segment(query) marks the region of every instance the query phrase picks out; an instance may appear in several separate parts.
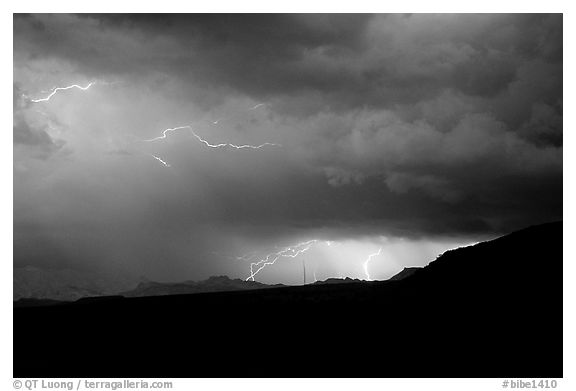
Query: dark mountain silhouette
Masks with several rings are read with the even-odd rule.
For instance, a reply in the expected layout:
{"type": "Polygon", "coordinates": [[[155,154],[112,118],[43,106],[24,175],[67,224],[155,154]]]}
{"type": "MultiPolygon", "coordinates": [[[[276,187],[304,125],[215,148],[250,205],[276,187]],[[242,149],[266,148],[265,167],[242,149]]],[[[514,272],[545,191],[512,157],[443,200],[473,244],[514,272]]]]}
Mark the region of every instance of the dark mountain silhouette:
{"type": "Polygon", "coordinates": [[[29,307],[46,306],[62,304],[67,303],[66,301],[61,301],[49,299],[24,298],[21,298],[13,302],[14,307],[29,307]]]}
{"type": "Polygon", "coordinates": [[[551,223],[522,230],[492,241],[446,252],[426,267],[414,271],[406,278],[380,282],[359,282],[312,284],[306,286],[165,296],[85,300],[54,306],[14,308],[14,377],[480,377],[533,378],[562,377],[562,223],[551,223]]]}
{"type": "Polygon", "coordinates": [[[404,279],[412,275],[423,268],[419,267],[405,267],[402,271],[393,276],[388,280],[393,281],[395,281],[404,279]]]}
{"type": "Polygon", "coordinates": [[[318,285],[327,284],[335,284],[356,283],[364,281],[359,279],[354,279],[347,277],[345,278],[329,278],[325,280],[321,281],[316,281],[312,284],[318,285]]]}

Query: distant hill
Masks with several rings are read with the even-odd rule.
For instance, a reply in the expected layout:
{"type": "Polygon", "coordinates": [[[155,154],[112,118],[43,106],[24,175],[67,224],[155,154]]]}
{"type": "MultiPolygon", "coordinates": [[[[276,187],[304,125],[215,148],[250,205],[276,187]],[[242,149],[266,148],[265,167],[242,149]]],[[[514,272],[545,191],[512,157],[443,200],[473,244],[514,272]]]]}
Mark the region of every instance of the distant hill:
{"type": "MultiPolygon", "coordinates": [[[[424,268],[400,272],[404,278],[373,282],[351,281],[269,289],[250,289],[192,294],[87,300],[52,306],[14,308],[14,377],[400,377],[563,378],[563,291],[562,222],[531,227],[494,240],[446,252],[424,268]]],[[[222,286],[231,283],[222,278],[222,286]]]]}
{"type": "Polygon", "coordinates": [[[108,295],[134,287],[136,283],[127,278],[116,275],[106,275],[95,272],[85,272],[68,269],[44,269],[30,265],[23,267],[15,267],[13,273],[13,298],[15,302],[21,299],[31,299],[65,301],[74,301],[84,297],[108,295]]]}
{"type": "Polygon", "coordinates": [[[280,284],[274,285],[269,285],[254,281],[247,281],[239,279],[231,279],[226,276],[213,276],[205,280],[196,282],[192,281],[188,281],[180,283],[141,282],[135,289],[120,293],[120,295],[127,297],[162,296],[166,295],[187,294],[214,292],[219,292],[245,290],[250,290],[284,286],[280,284]]]}

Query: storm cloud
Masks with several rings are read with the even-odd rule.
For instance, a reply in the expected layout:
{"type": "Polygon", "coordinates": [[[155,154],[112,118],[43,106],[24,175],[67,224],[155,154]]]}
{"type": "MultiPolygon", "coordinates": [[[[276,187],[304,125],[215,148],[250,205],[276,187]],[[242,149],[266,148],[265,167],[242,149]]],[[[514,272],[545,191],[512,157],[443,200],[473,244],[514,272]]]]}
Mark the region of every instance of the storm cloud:
{"type": "Polygon", "coordinates": [[[197,278],[215,274],[246,275],[246,265],[229,260],[253,248],[273,247],[311,238],[347,241],[375,237],[419,241],[470,242],[527,226],[562,218],[562,15],[483,15],[318,15],[212,15],[15,15],[14,20],[14,200],[15,264],[116,269],[153,278],[197,278]],[[66,90],[45,102],[33,103],[58,86],[85,85],[96,82],[89,90],[66,90]],[[258,149],[210,148],[199,137],[211,144],[226,143],[244,145],[279,144],[258,149]],[[186,126],[157,141],[145,142],[160,136],[165,129],[186,126]]]}

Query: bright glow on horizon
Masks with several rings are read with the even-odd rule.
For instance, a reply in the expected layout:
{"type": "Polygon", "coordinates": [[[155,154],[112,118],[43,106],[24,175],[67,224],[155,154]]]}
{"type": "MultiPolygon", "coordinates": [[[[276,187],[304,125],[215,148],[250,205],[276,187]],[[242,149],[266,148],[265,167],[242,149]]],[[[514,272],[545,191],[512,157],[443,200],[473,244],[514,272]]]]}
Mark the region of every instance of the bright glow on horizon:
{"type": "Polygon", "coordinates": [[[456,248],[470,245],[476,242],[453,239],[413,239],[377,236],[372,238],[353,239],[309,240],[268,252],[252,250],[245,255],[234,257],[239,266],[250,262],[250,276],[245,280],[251,280],[258,274],[258,281],[269,284],[281,283],[291,285],[300,285],[302,280],[302,268],[300,262],[290,262],[290,258],[297,258],[306,255],[306,264],[312,271],[314,281],[323,281],[330,278],[347,278],[374,281],[386,280],[398,273],[405,267],[423,267],[433,261],[444,252],[456,248]]]}

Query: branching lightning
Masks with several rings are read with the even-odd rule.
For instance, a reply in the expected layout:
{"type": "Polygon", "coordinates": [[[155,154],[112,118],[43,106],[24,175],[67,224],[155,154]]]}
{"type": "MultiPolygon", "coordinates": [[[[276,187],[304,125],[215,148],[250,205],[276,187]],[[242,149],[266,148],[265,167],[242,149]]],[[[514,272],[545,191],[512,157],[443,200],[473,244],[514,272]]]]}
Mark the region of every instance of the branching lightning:
{"type": "Polygon", "coordinates": [[[202,138],[193,131],[192,132],[193,136],[200,142],[208,147],[215,149],[219,148],[228,147],[236,149],[260,149],[267,146],[272,146],[281,147],[281,144],[271,143],[267,142],[259,145],[249,145],[247,144],[243,145],[239,145],[228,143],[212,144],[202,138]]]}
{"type": "MultiPolygon", "coordinates": [[[[260,149],[269,146],[282,147],[281,144],[266,142],[258,145],[244,144],[240,145],[229,143],[221,143],[213,144],[201,137],[193,130],[192,125],[185,125],[166,129],[161,132],[161,135],[153,138],[142,140],[144,142],[152,142],[166,139],[169,133],[178,130],[188,129],[191,133],[199,142],[212,149],[225,148],[231,148],[239,150],[242,149],[260,149]]],[[[248,109],[250,111],[266,105],[266,103],[259,103],[248,109]]],[[[212,125],[218,125],[225,118],[217,118],[216,120],[210,121],[212,125]]],[[[86,89],[90,87],[90,85],[84,88],[77,86],[64,87],[66,89],[76,87],[86,89]]],[[[52,95],[57,91],[55,90],[52,95]]]]}
{"type": "Polygon", "coordinates": [[[283,257],[295,258],[301,254],[309,250],[318,240],[311,240],[299,243],[295,245],[286,247],[277,252],[268,254],[264,258],[257,262],[252,262],[250,265],[250,276],[246,278],[246,282],[250,280],[254,281],[257,274],[267,266],[272,265],[279,259],[283,257]]]}
{"type": "Polygon", "coordinates": [[[281,147],[281,144],[271,143],[267,142],[259,145],[252,145],[246,144],[242,145],[238,145],[230,143],[223,143],[213,144],[209,142],[201,137],[192,129],[191,125],[183,125],[185,126],[180,126],[163,130],[160,136],[155,137],[150,139],[143,140],[141,141],[148,142],[152,142],[160,140],[166,139],[169,133],[178,130],[189,129],[192,135],[201,143],[210,148],[216,149],[221,148],[227,147],[237,149],[260,149],[267,146],[272,146],[281,147]]]}
{"type": "Polygon", "coordinates": [[[49,101],[50,99],[60,91],[63,91],[75,88],[78,89],[85,91],[91,87],[97,82],[93,81],[86,86],[84,87],[76,84],[64,87],[59,87],[53,88],[52,92],[45,98],[37,99],[32,99],[31,102],[36,103],[49,101]]]}
{"type": "Polygon", "coordinates": [[[377,253],[370,254],[366,260],[363,265],[364,271],[366,275],[366,277],[368,281],[372,281],[368,268],[369,264],[372,260],[375,257],[380,255],[382,250],[382,248],[381,246],[377,253]]]}

